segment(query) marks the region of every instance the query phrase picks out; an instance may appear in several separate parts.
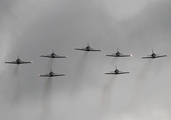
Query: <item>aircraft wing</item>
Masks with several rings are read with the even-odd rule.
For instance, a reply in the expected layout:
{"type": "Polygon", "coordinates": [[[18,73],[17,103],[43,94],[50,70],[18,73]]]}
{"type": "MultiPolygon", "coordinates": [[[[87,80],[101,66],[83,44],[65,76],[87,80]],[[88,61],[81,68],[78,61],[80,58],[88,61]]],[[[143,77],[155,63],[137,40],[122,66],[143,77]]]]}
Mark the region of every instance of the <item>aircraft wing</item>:
{"type": "Polygon", "coordinates": [[[4,63],[11,64],[25,64],[32,63],[32,61],[28,62],[26,62],[22,61],[18,63],[19,62],[13,61],[11,62],[6,62],[4,63]]]}
{"type": "Polygon", "coordinates": [[[101,51],[103,50],[99,50],[91,49],[87,50],[86,48],[80,48],[82,49],[78,48],[75,48],[75,50],[79,50],[86,51],[101,51]]]}
{"type": "Polygon", "coordinates": [[[51,58],[51,55],[42,55],[39,57],[46,57],[51,58]]]}
{"type": "Polygon", "coordinates": [[[133,55],[121,55],[118,57],[131,57],[133,55]]]}
{"type": "Polygon", "coordinates": [[[142,57],[142,59],[147,59],[152,58],[154,57],[148,56],[146,57],[142,57]]]}
{"type": "Polygon", "coordinates": [[[131,72],[120,72],[118,73],[112,72],[110,73],[103,73],[106,74],[112,75],[112,74],[116,75],[121,74],[126,74],[131,72]]]}
{"type": "Polygon", "coordinates": [[[50,55],[42,55],[39,57],[43,57],[52,58],[67,58],[67,56],[61,56],[57,55],[53,57],[50,55]]]}
{"type": "Polygon", "coordinates": [[[87,51],[87,49],[85,48],[75,48],[75,50],[87,51]]]}
{"type": "Polygon", "coordinates": [[[167,55],[158,55],[154,58],[164,57],[167,57],[167,55]]]}
{"type": "Polygon", "coordinates": [[[112,72],[110,73],[103,73],[105,74],[109,74],[110,75],[115,74],[117,73],[112,72]]]}
{"type": "Polygon", "coordinates": [[[6,62],[4,63],[11,64],[19,64],[15,61],[11,61],[13,62],[6,62]]]}
{"type": "Polygon", "coordinates": [[[45,75],[41,74],[43,75],[37,75],[40,77],[53,77],[48,74],[43,74],[45,75]]]}
{"type": "MultiPolygon", "coordinates": [[[[155,58],[166,57],[168,56],[166,55],[161,55],[159,56],[160,55],[154,57],[155,58]]],[[[145,57],[142,57],[142,59],[144,59],[153,58],[153,57],[149,56],[145,57]]]]}
{"type": "Polygon", "coordinates": [[[56,76],[65,76],[65,74],[54,74],[53,76],[55,77],[56,76]]]}
{"type": "Polygon", "coordinates": [[[65,74],[56,74],[52,75],[52,76],[48,74],[43,74],[45,75],[41,74],[43,75],[37,75],[40,77],[54,77],[61,76],[65,76],[65,74]]]}
{"type": "Polygon", "coordinates": [[[101,51],[103,50],[99,50],[91,49],[88,51],[101,51]]]}
{"type": "Polygon", "coordinates": [[[25,64],[32,63],[32,61],[28,62],[21,61],[19,64],[25,64]]]}
{"type": "Polygon", "coordinates": [[[61,56],[57,55],[53,58],[67,58],[67,56],[61,56]]]}
{"type": "Polygon", "coordinates": [[[117,74],[127,74],[131,72],[129,72],[120,72],[117,74]]]}
{"type": "Polygon", "coordinates": [[[110,54],[112,55],[106,55],[104,56],[115,57],[131,57],[133,55],[122,55],[118,56],[114,54],[110,54]]]}

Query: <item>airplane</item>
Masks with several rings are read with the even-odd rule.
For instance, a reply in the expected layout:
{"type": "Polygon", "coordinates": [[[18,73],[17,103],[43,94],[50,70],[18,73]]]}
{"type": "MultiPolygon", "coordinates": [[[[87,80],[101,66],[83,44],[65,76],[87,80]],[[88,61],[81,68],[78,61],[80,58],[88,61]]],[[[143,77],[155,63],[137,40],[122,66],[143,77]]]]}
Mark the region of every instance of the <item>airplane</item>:
{"type": "Polygon", "coordinates": [[[57,55],[54,53],[54,49],[53,49],[51,54],[45,55],[41,55],[40,57],[55,58],[67,58],[67,56],[61,56],[57,55]]]}
{"type": "Polygon", "coordinates": [[[108,73],[104,73],[104,74],[108,74],[112,75],[112,74],[116,75],[121,74],[126,74],[131,72],[123,72],[118,70],[117,67],[117,65],[115,70],[108,73]]]}
{"type": "Polygon", "coordinates": [[[109,55],[105,54],[105,56],[116,57],[132,57],[131,53],[130,55],[125,55],[119,52],[118,48],[117,47],[117,52],[115,54],[111,54],[109,55]]]}
{"type": "Polygon", "coordinates": [[[75,50],[88,51],[86,52],[93,51],[103,51],[101,50],[96,50],[90,47],[89,44],[90,43],[88,43],[86,48],[75,48],[75,50]]]}
{"type": "Polygon", "coordinates": [[[167,55],[161,55],[154,53],[153,48],[152,50],[152,54],[150,55],[145,56],[147,57],[142,57],[142,59],[146,59],[150,58],[154,59],[154,58],[167,57],[167,55]]]}
{"type": "Polygon", "coordinates": [[[23,64],[34,63],[31,61],[27,62],[21,61],[21,60],[18,55],[18,59],[17,57],[16,61],[9,62],[5,62],[5,63],[10,64],[23,64]]]}
{"type": "Polygon", "coordinates": [[[61,76],[65,76],[65,74],[59,74],[52,72],[51,68],[50,71],[48,74],[40,74],[37,76],[42,77],[54,77],[61,76]]]}

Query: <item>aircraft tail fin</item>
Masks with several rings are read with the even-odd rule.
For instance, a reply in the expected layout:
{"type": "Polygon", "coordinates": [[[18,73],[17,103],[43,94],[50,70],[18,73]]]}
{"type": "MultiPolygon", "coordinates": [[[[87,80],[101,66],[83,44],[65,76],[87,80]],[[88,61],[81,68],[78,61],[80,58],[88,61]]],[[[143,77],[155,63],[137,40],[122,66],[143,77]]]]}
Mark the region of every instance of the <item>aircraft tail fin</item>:
{"type": "Polygon", "coordinates": [[[117,69],[117,65],[115,65],[115,69],[117,69]]]}

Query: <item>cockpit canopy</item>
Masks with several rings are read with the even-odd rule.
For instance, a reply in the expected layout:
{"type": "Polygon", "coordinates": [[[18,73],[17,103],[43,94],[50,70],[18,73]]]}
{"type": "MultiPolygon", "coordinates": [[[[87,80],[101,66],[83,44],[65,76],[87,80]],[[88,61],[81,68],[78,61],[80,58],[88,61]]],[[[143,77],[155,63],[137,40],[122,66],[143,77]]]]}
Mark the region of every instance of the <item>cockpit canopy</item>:
{"type": "Polygon", "coordinates": [[[113,72],[118,73],[119,73],[119,70],[117,69],[113,72]]]}
{"type": "Polygon", "coordinates": [[[18,63],[22,62],[21,61],[19,58],[15,61],[18,63]]]}
{"type": "Polygon", "coordinates": [[[116,55],[119,56],[122,54],[120,52],[116,52],[116,55]]]}
{"type": "Polygon", "coordinates": [[[152,57],[156,57],[156,54],[154,53],[151,54],[152,57]]]}
{"type": "Polygon", "coordinates": [[[51,76],[55,74],[51,71],[49,74],[50,74],[51,76]]]}
{"type": "Polygon", "coordinates": [[[90,50],[91,48],[92,47],[88,46],[87,45],[86,50],[90,50]]]}
{"type": "Polygon", "coordinates": [[[56,55],[54,52],[50,55],[53,57],[57,56],[56,55]]]}

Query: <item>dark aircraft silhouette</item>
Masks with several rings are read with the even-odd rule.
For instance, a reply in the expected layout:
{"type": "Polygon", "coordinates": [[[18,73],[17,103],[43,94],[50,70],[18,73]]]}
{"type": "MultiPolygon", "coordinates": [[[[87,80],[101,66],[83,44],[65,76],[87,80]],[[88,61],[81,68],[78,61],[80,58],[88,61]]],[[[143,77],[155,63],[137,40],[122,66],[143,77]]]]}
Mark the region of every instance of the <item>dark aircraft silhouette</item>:
{"type": "Polygon", "coordinates": [[[131,72],[123,72],[118,70],[117,67],[117,65],[115,70],[108,73],[103,73],[106,74],[114,75],[112,74],[116,75],[121,74],[126,74],[131,72]]]}
{"type": "Polygon", "coordinates": [[[19,57],[19,55],[16,61],[9,62],[5,62],[5,63],[10,64],[23,64],[34,63],[31,61],[27,62],[21,61],[21,59],[19,57]]]}
{"type": "Polygon", "coordinates": [[[117,52],[115,54],[111,54],[109,55],[105,54],[105,56],[114,57],[132,57],[131,53],[130,55],[125,55],[119,52],[118,48],[117,47],[117,52]]]}
{"type": "Polygon", "coordinates": [[[153,52],[153,48],[152,50],[152,54],[150,55],[145,56],[147,57],[142,57],[142,59],[150,59],[153,58],[151,59],[163,57],[167,57],[167,55],[160,55],[153,52]]]}
{"type": "Polygon", "coordinates": [[[75,50],[88,51],[86,52],[93,51],[103,51],[101,50],[96,50],[90,47],[89,44],[90,43],[88,43],[86,48],[75,48],[75,50]]]}
{"type": "Polygon", "coordinates": [[[54,58],[67,58],[67,56],[60,56],[55,54],[54,51],[53,49],[51,54],[43,55],[39,56],[41,57],[54,58]]]}
{"type": "Polygon", "coordinates": [[[52,72],[52,70],[50,70],[50,72],[47,74],[40,74],[37,76],[42,77],[54,77],[61,76],[65,76],[65,74],[59,74],[52,72]]]}

